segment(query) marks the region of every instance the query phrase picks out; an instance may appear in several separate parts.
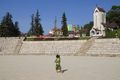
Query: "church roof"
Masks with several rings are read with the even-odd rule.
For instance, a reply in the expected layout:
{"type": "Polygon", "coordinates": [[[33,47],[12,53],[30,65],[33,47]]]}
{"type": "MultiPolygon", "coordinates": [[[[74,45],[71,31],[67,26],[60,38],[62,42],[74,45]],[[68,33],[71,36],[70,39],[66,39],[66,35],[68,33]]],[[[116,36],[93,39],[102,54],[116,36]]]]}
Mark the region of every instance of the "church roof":
{"type": "Polygon", "coordinates": [[[98,7],[97,8],[100,12],[104,12],[106,11],[102,8],[98,7]]]}

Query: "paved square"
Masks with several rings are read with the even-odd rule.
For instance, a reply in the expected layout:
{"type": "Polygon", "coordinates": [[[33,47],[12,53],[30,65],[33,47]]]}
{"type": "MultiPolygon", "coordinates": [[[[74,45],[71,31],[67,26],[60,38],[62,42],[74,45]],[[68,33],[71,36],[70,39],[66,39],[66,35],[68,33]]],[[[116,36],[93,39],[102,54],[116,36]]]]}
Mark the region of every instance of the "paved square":
{"type": "Polygon", "coordinates": [[[7,56],[0,56],[0,80],[120,80],[120,58],[118,57],[99,57],[75,56],[61,56],[61,61],[62,68],[63,70],[67,69],[68,70],[63,73],[56,73],[55,69],[55,65],[54,60],[55,60],[55,56],[49,56],[25,55],[16,56],[14,55],[9,56],[5,55],[7,56]]]}

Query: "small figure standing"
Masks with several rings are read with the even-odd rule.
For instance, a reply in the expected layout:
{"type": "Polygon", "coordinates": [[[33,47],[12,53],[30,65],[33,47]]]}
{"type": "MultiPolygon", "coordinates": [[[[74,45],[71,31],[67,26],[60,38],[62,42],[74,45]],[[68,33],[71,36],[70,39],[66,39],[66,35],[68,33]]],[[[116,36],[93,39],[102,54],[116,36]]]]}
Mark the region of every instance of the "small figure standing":
{"type": "Polygon", "coordinates": [[[56,72],[61,72],[61,67],[60,62],[61,64],[60,55],[59,56],[57,53],[55,62],[56,64],[56,72]]]}

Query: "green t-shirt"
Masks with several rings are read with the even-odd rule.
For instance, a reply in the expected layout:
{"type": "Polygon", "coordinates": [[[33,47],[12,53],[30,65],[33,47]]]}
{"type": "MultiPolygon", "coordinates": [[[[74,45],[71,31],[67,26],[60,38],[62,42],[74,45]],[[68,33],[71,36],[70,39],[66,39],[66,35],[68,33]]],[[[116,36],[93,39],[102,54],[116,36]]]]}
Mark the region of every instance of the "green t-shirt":
{"type": "Polygon", "coordinates": [[[55,65],[60,65],[60,58],[56,58],[55,63],[57,64],[55,65]]]}

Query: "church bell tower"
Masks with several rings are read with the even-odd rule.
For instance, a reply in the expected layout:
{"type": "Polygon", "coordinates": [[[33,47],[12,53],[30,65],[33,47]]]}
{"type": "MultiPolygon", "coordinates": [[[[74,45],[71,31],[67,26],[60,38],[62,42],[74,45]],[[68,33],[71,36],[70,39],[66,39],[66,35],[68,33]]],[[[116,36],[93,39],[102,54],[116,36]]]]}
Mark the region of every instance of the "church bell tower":
{"type": "Polygon", "coordinates": [[[97,6],[94,11],[93,16],[94,25],[93,26],[91,30],[90,31],[90,35],[91,37],[96,36],[101,37],[99,36],[103,36],[104,38],[105,34],[105,29],[104,24],[106,24],[106,13],[104,9],[97,6]]]}

